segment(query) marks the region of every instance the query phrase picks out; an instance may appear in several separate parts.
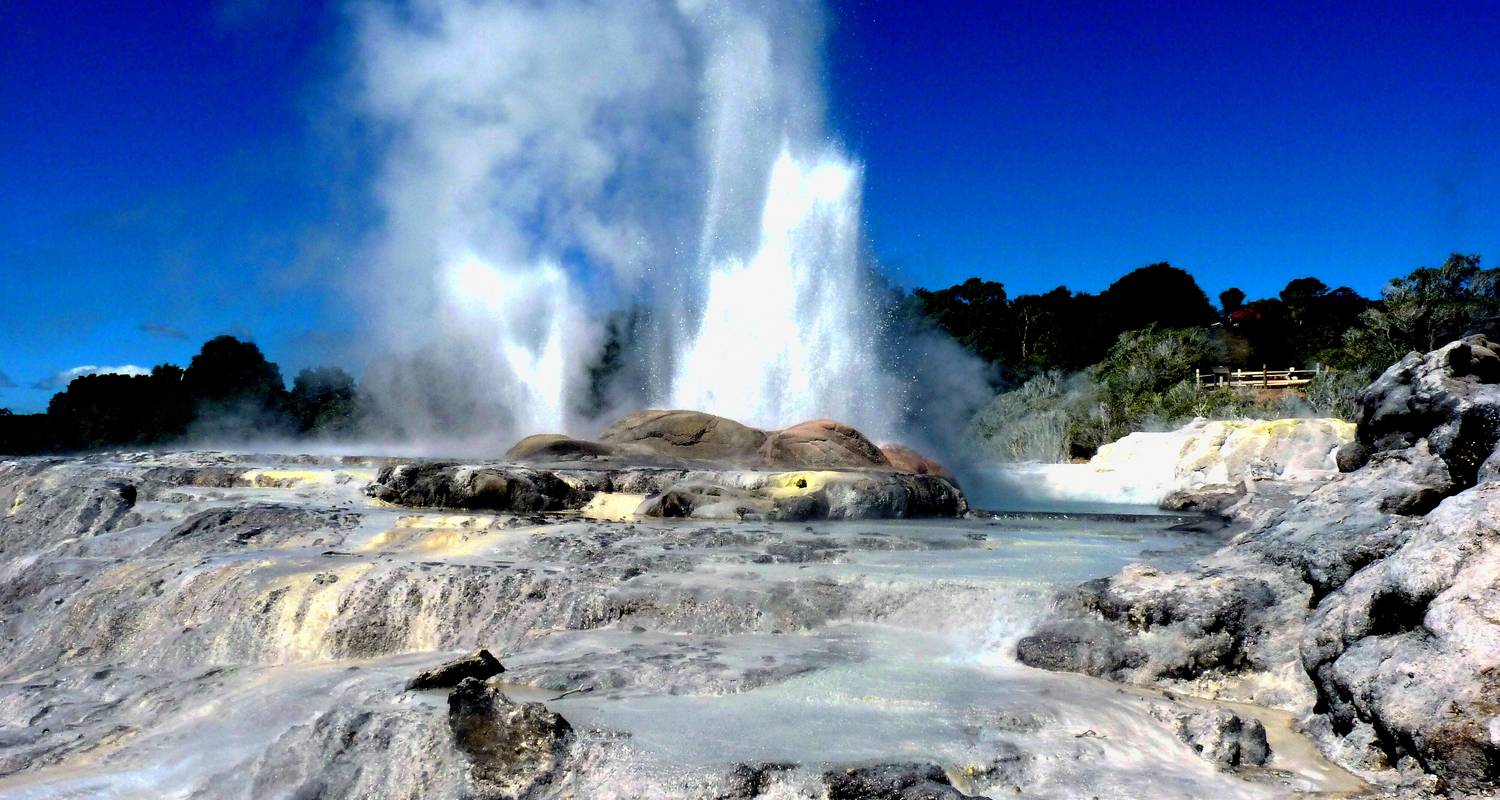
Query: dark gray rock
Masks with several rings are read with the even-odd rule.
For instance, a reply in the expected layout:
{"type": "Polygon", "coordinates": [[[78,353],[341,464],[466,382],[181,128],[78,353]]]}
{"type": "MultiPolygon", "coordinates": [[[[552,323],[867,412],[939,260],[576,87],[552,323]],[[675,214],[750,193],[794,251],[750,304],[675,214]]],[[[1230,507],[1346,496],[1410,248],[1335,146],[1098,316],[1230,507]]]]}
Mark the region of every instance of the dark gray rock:
{"type": "Polygon", "coordinates": [[[562,770],[568,748],[574,738],[572,727],[566,720],[538,703],[515,704],[495,687],[474,678],[466,678],[448,695],[449,727],[456,745],[470,760],[471,797],[514,800],[533,796],[555,780],[562,770]]]}
{"type": "Polygon", "coordinates": [[[579,490],[550,471],[517,466],[478,466],[432,463],[390,465],[382,468],[365,492],[371,497],[399,505],[419,507],[438,507],[533,513],[578,508],[587,502],[593,493],[579,490]]]}
{"type": "Polygon", "coordinates": [[[504,672],[505,668],[498,659],[485,649],[480,649],[474,653],[445,663],[431,670],[423,671],[408,681],[405,687],[408,690],[423,690],[454,687],[465,678],[474,678],[482,681],[504,672]]]}
{"type": "Polygon", "coordinates": [[[1141,654],[1127,651],[1123,645],[1123,638],[1113,627],[1088,620],[1063,620],[1044,624],[1032,633],[1021,638],[1017,645],[1017,659],[1028,666],[1054,671],[1074,672],[1100,677],[1115,676],[1125,669],[1140,665],[1141,654]]]}
{"type": "Polygon", "coordinates": [[[822,777],[828,800],[961,800],[965,798],[976,800],[979,796],[966,795],[953,786],[942,768],[934,764],[896,763],[828,770],[822,777]]]}
{"type": "Polygon", "coordinates": [[[796,769],[797,764],[776,762],[774,763],[736,764],[727,777],[725,790],[714,798],[716,800],[753,800],[761,796],[770,786],[775,775],[796,769]]]}
{"type": "Polygon", "coordinates": [[[1224,511],[1243,499],[1247,492],[1244,483],[1229,484],[1213,484],[1189,489],[1185,488],[1176,489],[1167,494],[1159,503],[1159,507],[1164,510],[1198,512],[1216,514],[1224,511]]]}
{"type": "Polygon", "coordinates": [[[204,553],[238,549],[259,549],[316,545],[332,547],[341,543],[345,534],[359,523],[360,515],[354,512],[314,509],[275,504],[251,505],[207,510],[189,517],[144,550],[145,554],[155,556],[196,552],[204,553]]]}
{"type": "Polygon", "coordinates": [[[1243,717],[1225,709],[1193,709],[1178,707],[1153,706],[1151,713],[1171,726],[1177,737],[1209,761],[1225,769],[1232,769],[1244,766],[1264,766],[1270,759],[1271,754],[1263,724],[1259,720],[1243,717]]]}
{"type": "Polygon", "coordinates": [[[1346,473],[1356,471],[1367,464],[1373,452],[1367,444],[1357,441],[1353,441],[1340,446],[1335,453],[1335,462],[1339,472],[1346,473]]]}

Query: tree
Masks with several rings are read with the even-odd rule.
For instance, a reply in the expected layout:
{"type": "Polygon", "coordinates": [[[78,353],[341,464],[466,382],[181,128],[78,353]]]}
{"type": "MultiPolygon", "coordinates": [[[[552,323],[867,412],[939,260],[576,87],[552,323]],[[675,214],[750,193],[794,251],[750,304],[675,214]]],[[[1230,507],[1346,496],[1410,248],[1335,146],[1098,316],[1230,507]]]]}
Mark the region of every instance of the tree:
{"type": "Polygon", "coordinates": [[[1154,327],[1161,329],[1190,328],[1211,325],[1218,317],[1205,294],[1190,274],[1165,262],[1140,267],[1120,278],[1101,294],[1108,323],[1114,334],[1154,327]]]}
{"type": "Polygon", "coordinates": [[[1319,279],[1312,277],[1304,277],[1289,281],[1279,294],[1279,298],[1289,311],[1291,318],[1295,320],[1314,309],[1318,300],[1328,292],[1329,287],[1319,279]]]}
{"type": "Polygon", "coordinates": [[[1003,284],[971,278],[961,284],[935,291],[919,289],[914,292],[921,304],[923,311],[956,340],[987,361],[996,362],[1004,359],[1006,348],[1005,332],[1009,326],[1010,310],[1007,295],[1003,284]]]}
{"type": "Polygon", "coordinates": [[[1472,333],[1496,334],[1500,313],[1500,269],[1481,269],[1479,256],[1454,253],[1439,267],[1421,267],[1406,276],[1392,280],[1383,291],[1380,303],[1360,314],[1358,326],[1347,332],[1343,343],[1354,361],[1373,367],[1383,367],[1411,351],[1428,352],[1450,341],[1472,333]]]}
{"type": "Polygon", "coordinates": [[[1238,288],[1231,287],[1220,293],[1219,297],[1221,309],[1225,316],[1232,314],[1244,305],[1246,298],[1246,294],[1238,288]]]}
{"type": "Polygon", "coordinates": [[[288,405],[297,422],[298,432],[328,435],[344,435],[354,432],[358,415],[356,382],[350,374],[338,367],[318,367],[301,370],[295,378],[288,399],[288,405]]]}
{"type": "Polygon", "coordinates": [[[207,437],[240,440],[290,432],[296,424],[287,407],[287,393],[278,366],[267,360],[255,344],[225,335],[208,340],[182,374],[182,384],[187,400],[193,409],[196,432],[207,437]]]}

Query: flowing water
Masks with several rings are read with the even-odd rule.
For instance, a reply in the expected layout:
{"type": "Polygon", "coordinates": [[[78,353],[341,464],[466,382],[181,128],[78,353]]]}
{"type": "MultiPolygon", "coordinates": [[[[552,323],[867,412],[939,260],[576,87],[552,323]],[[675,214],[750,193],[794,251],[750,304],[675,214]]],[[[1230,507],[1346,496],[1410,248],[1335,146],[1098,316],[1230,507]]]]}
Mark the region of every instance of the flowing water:
{"type": "Polygon", "coordinates": [[[942,765],[958,786],[999,797],[1262,797],[1338,786],[1309,748],[1288,747],[1263,775],[1247,777],[1218,772],[1148,713],[1167,699],[1074,675],[1044,673],[1015,663],[1014,640],[1047,612],[1053,587],[1111,573],[1132,560],[1177,565],[1217,544],[1149,521],[1021,519],[797,524],[612,521],[400,510],[371,504],[360,492],[372,465],[331,459],[254,459],[220,454],[173,454],[0,465],[0,613],[4,636],[0,682],[0,797],[434,797],[460,794],[466,767],[448,732],[443,692],[402,692],[406,678],[457,653],[487,646],[505,662],[502,686],[513,699],[542,701],[580,732],[553,792],[570,797],[716,797],[735,763],[789,762],[799,766],[775,774],[769,797],[815,796],[820,772],[869,762],[928,761],[942,765]]]}

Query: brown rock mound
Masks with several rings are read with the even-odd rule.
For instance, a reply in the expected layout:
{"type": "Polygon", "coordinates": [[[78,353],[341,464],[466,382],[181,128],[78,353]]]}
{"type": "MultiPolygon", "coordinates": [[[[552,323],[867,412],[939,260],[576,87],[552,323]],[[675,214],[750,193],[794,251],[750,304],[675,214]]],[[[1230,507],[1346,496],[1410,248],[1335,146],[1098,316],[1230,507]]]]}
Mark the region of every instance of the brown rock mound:
{"type": "Polygon", "coordinates": [[[523,438],[508,450],[505,455],[507,460],[528,461],[567,461],[590,457],[599,457],[611,455],[616,452],[615,448],[603,443],[569,437],[561,434],[536,434],[523,438]]]}
{"type": "Polygon", "coordinates": [[[887,443],[881,446],[880,450],[892,469],[898,472],[923,475],[935,475],[954,480],[953,474],[942,464],[904,445],[893,443],[887,443]]]}
{"type": "Polygon", "coordinates": [[[641,446],[665,455],[730,464],[746,464],[752,462],[767,439],[767,433],[731,420],[702,412],[678,410],[645,410],[632,413],[611,425],[598,439],[605,444],[641,446]]]}
{"type": "Polygon", "coordinates": [[[768,466],[786,466],[810,469],[874,468],[890,467],[890,463],[880,449],[855,428],[832,420],[822,419],[804,422],[770,434],[759,452],[759,463],[768,466]]]}

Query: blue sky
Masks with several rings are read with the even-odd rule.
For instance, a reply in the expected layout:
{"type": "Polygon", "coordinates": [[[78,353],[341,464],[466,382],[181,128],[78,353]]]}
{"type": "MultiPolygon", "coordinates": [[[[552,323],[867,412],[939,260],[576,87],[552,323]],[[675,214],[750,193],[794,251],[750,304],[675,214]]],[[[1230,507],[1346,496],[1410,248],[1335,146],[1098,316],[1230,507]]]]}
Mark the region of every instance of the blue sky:
{"type": "MultiPolygon", "coordinates": [[[[1500,258],[1500,146],[1500,12],[1494,3],[1352,4],[1124,4],[901,2],[833,2],[827,74],[836,135],[865,168],[867,222],[872,248],[904,286],[944,286],[974,274],[1004,282],[1013,294],[1057,286],[1097,290],[1131,267],[1166,259],[1193,272],[1210,294],[1237,284],[1253,297],[1274,293],[1290,278],[1311,274],[1373,295],[1387,278],[1459,250],[1500,258]]],[[[364,166],[338,122],[341,12],[332,6],[275,0],[149,4],[65,4],[19,0],[0,7],[0,403],[25,412],[44,408],[52,375],[83,365],[185,363],[203,340],[222,331],[252,336],[286,371],[347,358],[359,325],[337,281],[363,218],[355,177],[364,166]]]]}

